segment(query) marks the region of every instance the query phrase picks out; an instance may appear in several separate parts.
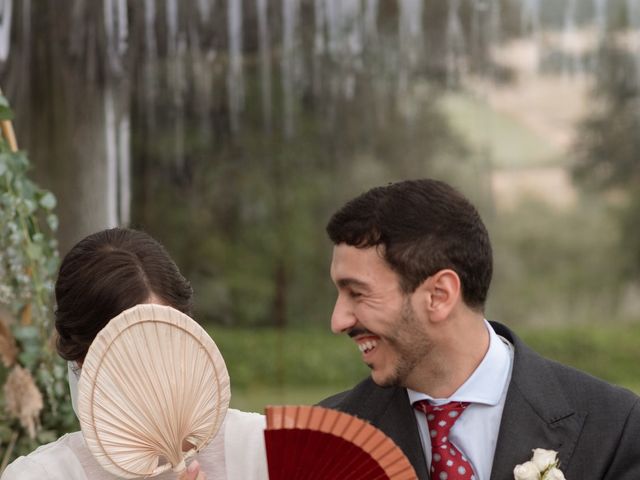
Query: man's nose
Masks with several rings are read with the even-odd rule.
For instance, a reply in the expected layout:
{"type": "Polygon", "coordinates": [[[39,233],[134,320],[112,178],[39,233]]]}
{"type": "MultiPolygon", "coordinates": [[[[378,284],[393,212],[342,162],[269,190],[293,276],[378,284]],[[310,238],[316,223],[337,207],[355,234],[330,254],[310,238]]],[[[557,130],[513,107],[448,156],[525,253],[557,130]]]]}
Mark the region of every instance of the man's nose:
{"type": "Polygon", "coordinates": [[[348,301],[342,297],[344,295],[338,295],[331,319],[331,329],[334,334],[344,333],[352,328],[357,322],[353,310],[348,301]]]}

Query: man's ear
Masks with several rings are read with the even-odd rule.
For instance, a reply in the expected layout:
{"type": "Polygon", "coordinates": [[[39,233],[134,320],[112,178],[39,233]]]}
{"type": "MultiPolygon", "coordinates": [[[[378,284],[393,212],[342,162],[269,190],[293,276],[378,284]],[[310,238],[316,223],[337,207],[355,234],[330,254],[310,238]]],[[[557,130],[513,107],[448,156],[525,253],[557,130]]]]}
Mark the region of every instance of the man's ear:
{"type": "Polygon", "coordinates": [[[443,269],[426,279],[418,288],[424,302],[425,307],[432,321],[440,321],[446,319],[459,301],[461,296],[461,284],[459,276],[453,270],[447,269],[443,269]]]}

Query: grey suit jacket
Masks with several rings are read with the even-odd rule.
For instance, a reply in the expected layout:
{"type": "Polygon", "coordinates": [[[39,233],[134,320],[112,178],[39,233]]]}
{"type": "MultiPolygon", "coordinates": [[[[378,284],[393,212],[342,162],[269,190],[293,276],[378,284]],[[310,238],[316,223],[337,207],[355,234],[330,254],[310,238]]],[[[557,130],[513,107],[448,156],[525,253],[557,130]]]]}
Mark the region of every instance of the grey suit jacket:
{"type": "MultiPolygon", "coordinates": [[[[627,390],[613,386],[577,370],[543,358],[531,350],[508,329],[500,324],[492,322],[493,329],[515,346],[514,366],[502,418],[490,480],[513,480],[513,470],[515,466],[530,459],[534,448],[544,448],[558,451],[561,469],[568,480],[640,480],[640,398],[627,390]]],[[[429,479],[426,463],[414,414],[405,389],[397,387],[381,388],[370,379],[366,379],[353,389],[323,400],[320,405],[349,413],[369,421],[390,436],[405,453],[421,480],[429,479]]]]}

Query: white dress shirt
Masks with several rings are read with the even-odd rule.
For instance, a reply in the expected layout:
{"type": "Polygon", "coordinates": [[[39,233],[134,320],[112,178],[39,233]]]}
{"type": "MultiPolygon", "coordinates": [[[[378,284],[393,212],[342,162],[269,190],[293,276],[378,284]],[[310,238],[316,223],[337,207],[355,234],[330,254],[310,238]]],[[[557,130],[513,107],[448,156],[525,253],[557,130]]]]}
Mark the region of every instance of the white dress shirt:
{"type": "MultiPolygon", "coordinates": [[[[449,436],[450,441],[464,454],[471,464],[475,473],[475,480],[489,480],[503,411],[513,363],[513,347],[508,341],[497,335],[489,323],[484,320],[490,336],[489,349],[478,367],[458,390],[448,398],[435,399],[423,393],[407,389],[411,404],[421,400],[427,400],[436,406],[454,401],[470,403],[451,429],[449,436]]],[[[425,414],[415,409],[416,420],[418,424],[423,448],[429,469],[431,464],[431,441],[429,436],[425,414]]]]}

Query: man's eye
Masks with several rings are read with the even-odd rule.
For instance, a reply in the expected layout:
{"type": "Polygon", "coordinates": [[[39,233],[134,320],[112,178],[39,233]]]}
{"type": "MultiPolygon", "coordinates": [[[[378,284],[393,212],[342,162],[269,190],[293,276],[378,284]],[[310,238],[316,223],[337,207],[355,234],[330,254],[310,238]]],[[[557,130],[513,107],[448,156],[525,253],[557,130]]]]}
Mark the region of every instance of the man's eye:
{"type": "Polygon", "coordinates": [[[349,294],[350,297],[353,298],[357,298],[361,296],[361,293],[353,291],[350,291],[349,294]]]}

